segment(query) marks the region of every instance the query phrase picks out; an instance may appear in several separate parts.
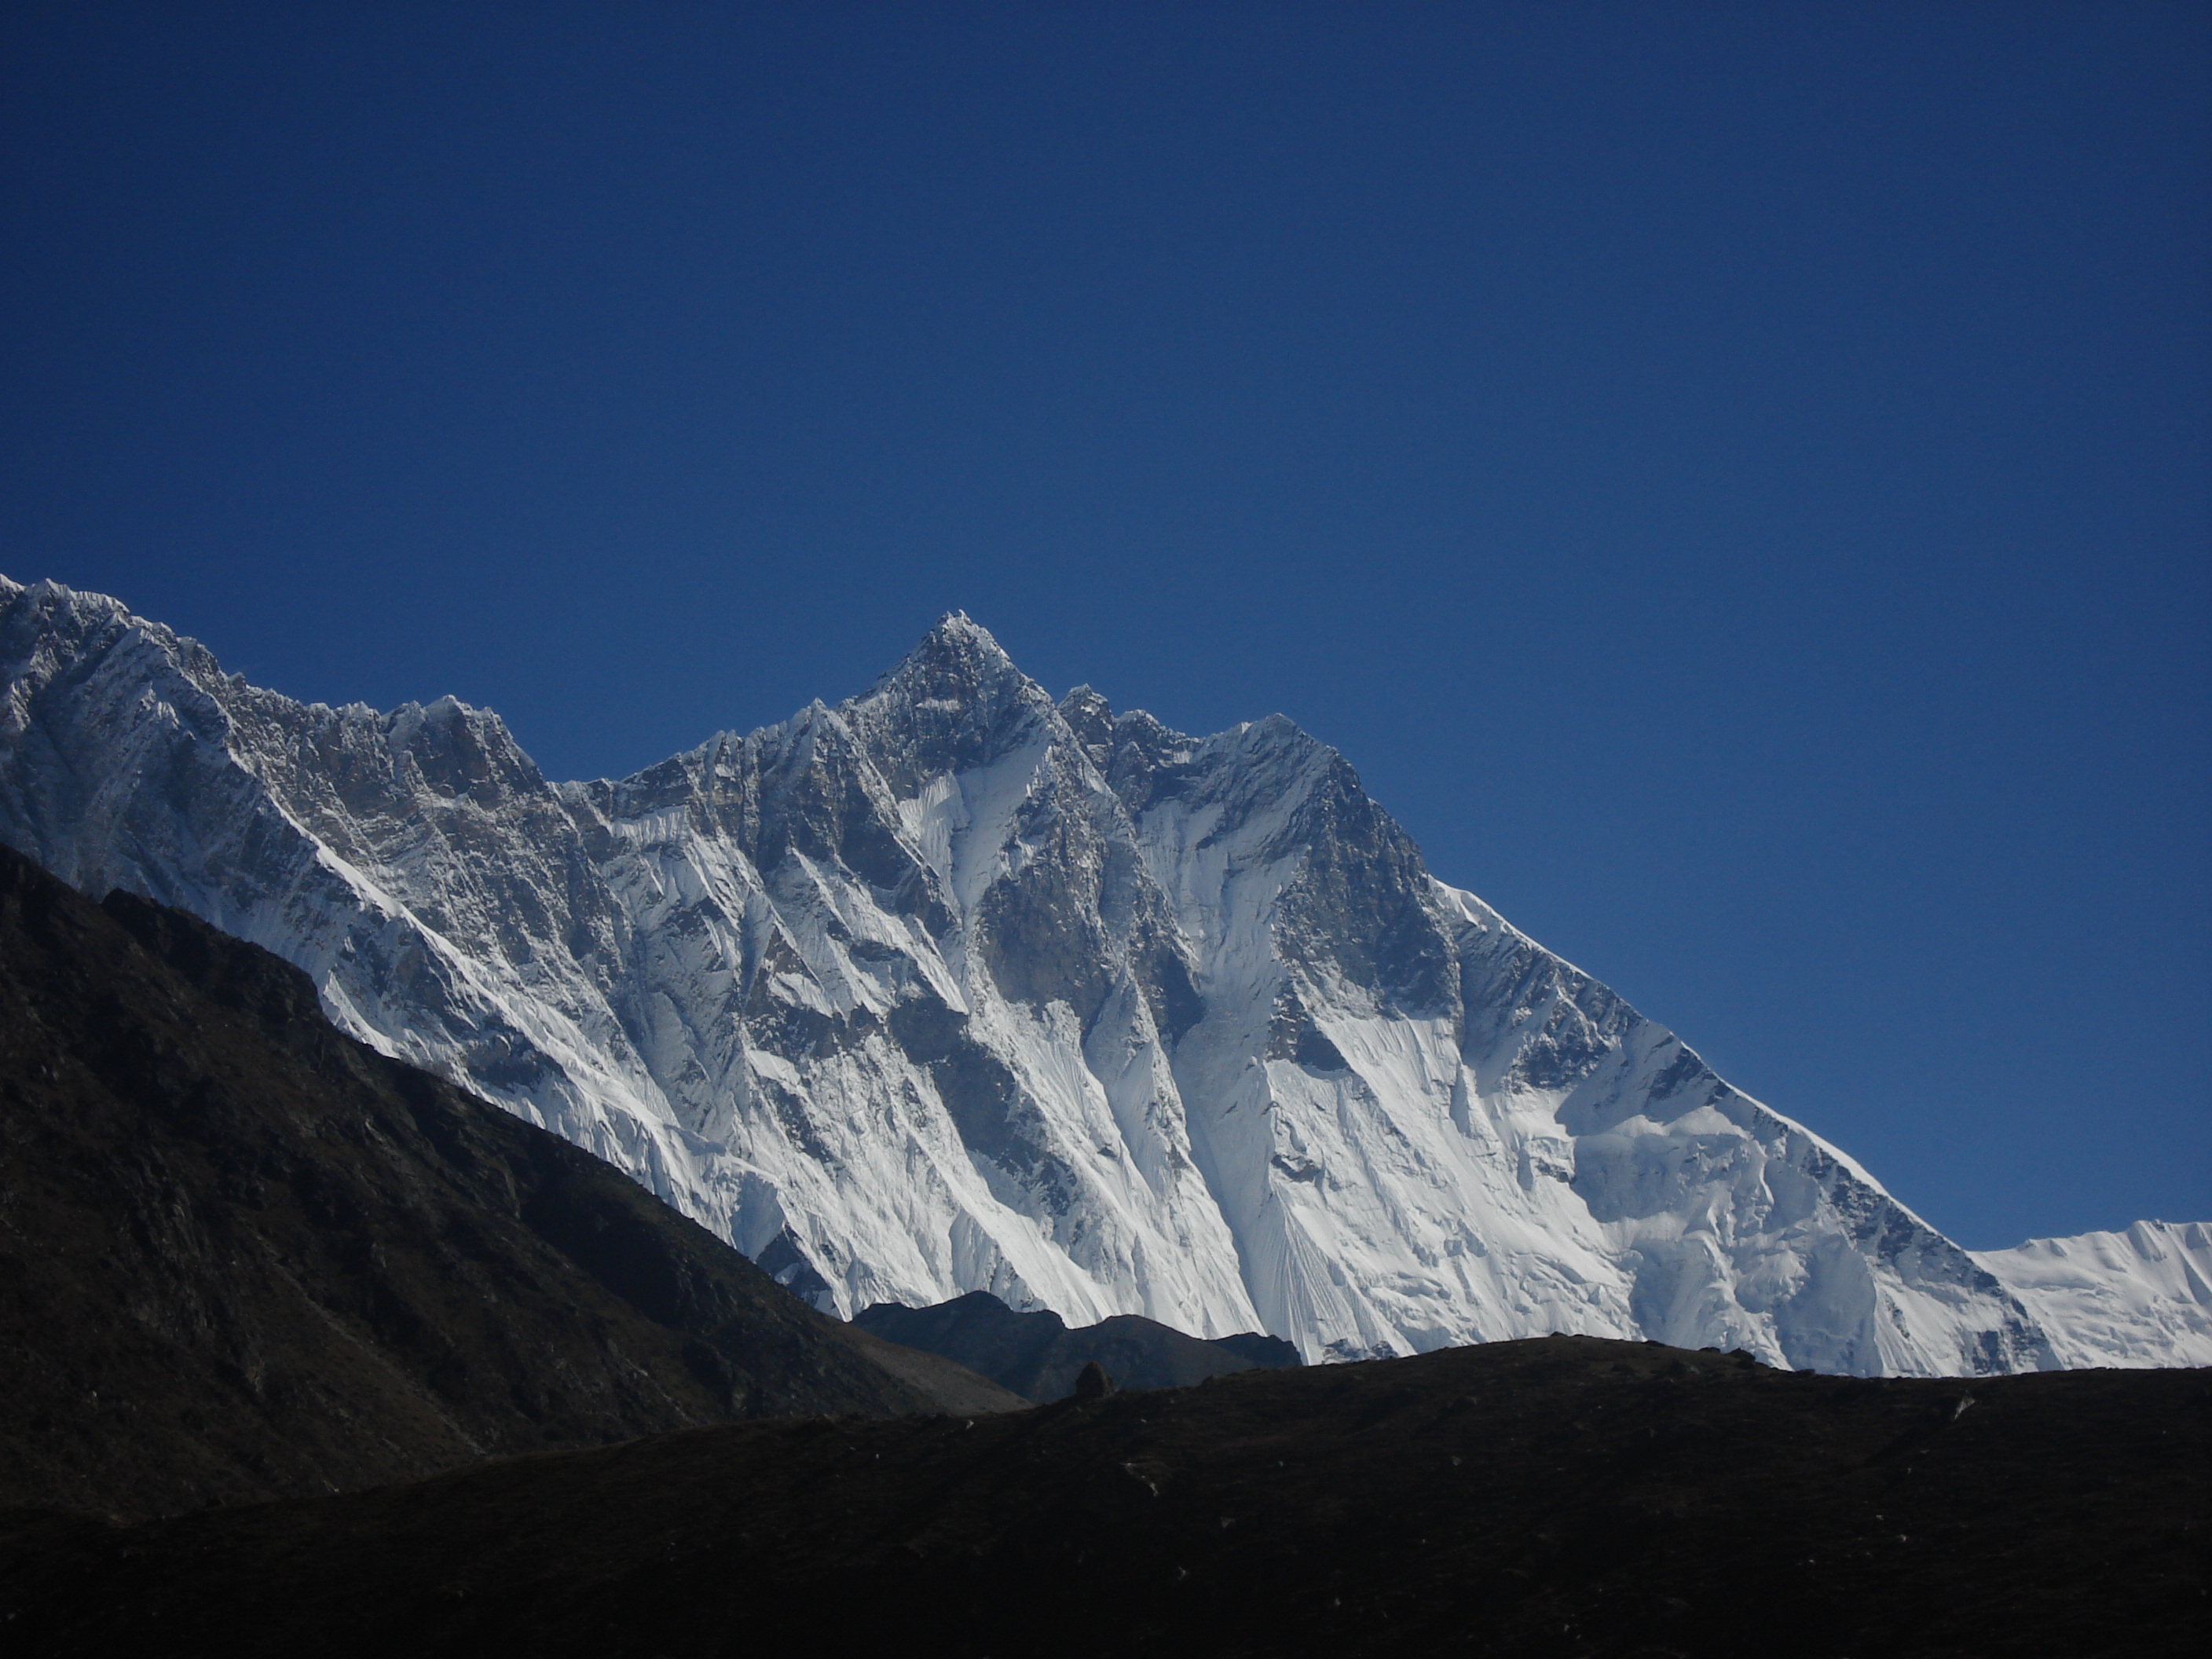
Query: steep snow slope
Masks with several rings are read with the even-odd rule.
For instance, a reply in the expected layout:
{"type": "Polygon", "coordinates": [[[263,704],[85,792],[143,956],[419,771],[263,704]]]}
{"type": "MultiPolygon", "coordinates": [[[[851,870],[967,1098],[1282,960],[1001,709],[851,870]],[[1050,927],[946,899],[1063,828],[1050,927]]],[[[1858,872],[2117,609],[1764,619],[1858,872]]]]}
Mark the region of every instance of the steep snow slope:
{"type": "Polygon", "coordinates": [[[2057,1364],[2052,1340],[1990,1272],[1904,1209],[1839,1152],[1723,1082],[1679,1041],[1462,892],[1440,884],[1340,757],[1279,717],[1194,739],[1081,688],[1057,706],[973,622],[951,616],[867,694],[743,737],[727,733],[623,781],[549,783],[492,714],[447,700],[389,713],[300,704],[225,675],[205,650],[97,595],[0,585],[0,836],[90,891],[118,884],[189,908],[301,964],[347,1027],[617,1161],[828,1310],[934,1303],[978,1288],[1084,1323],[1127,1311],[1208,1337],[1263,1326],[1322,1358],[1566,1330],[1747,1349],[1778,1363],[1859,1372],[1986,1372],[2057,1364]]]}
{"type": "Polygon", "coordinates": [[[1977,1253],[1977,1259],[2010,1288],[2045,1328],[2063,1366],[2212,1366],[2212,1224],[2140,1221],[2122,1232],[2098,1231],[2071,1237],[2033,1240],[2012,1249],[1977,1253]]]}

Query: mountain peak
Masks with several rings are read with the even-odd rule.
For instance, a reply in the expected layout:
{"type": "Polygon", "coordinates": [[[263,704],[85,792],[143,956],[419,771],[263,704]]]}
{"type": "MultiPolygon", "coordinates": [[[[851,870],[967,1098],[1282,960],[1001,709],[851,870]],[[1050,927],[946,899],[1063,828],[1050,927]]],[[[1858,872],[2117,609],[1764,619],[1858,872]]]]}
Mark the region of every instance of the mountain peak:
{"type": "Polygon", "coordinates": [[[908,656],[908,662],[921,659],[963,663],[992,673],[1018,672],[1012,659],[990,632],[960,610],[945,612],[908,656]]]}
{"type": "Polygon", "coordinates": [[[1072,690],[1059,705],[1059,712],[1091,759],[1102,770],[1109,764],[1114,744],[1114,713],[1107,698],[1086,684],[1072,690]]]}
{"type": "Polygon", "coordinates": [[[1038,717],[1051,719],[1054,705],[1048,695],[1018,667],[989,631],[959,611],[947,612],[905,658],[862,695],[838,709],[881,764],[907,786],[923,776],[981,763],[1021,741],[1038,717]]]}
{"type": "Polygon", "coordinates": [[[166,636],[169,630],[135,617],[121,602],[103,594],[79,592],[49,578],[23,585],[0,574],[0,604],[21,607],[23,614],[46,627],[55,624],[79,627],[120,623],[140,625],[166,636]]]}
{"type": "MultiPolygon", "coordinates": [[[[1060,708],[966,614],[946,614],[864,696],[763,731],[726,765],[681,758],[605,794],[622,822],[576,811],[514,768],[491,720],[450,702],[416,711],[398,769],[392,730],[313,714],[124,627],[33,619],[21,594],[0,603],[0,837],[90,886],[129,885],[285,947],[349,1024],[630,1167],[659,1191],[839,1310],[988,1291],[1085,1322],[1139,1310],[1200,1333],[1270,1328],[1315,1360],[1570,1329],[1717,1346],[1826,1370],[1978,1374],[2051,1364],[2051,1340],[1997,1276],[1920,1222],[1840,1152],[1723,1083],[1666,1030],[1430,875],[1417,850],[1334,750],[1278,715],[1194,738],[1079,690],[1060,708]],[[1742,1170],[1763,1168],[1790,1218],[1736,1225],[1742,1170]]],[[[2148,1299],[2185,1276],[2150,1277],[2148,1249],[2113,1256],[2148,1299]]],[[[2124,1334],[2108,1320],[2082,1333],[2081,1353],[2111,1354],[2124,1334]]]]}
{"type": "Polygon", "coordinates": [[[845,707],[856,708],[874,704],[888,696],[908,702],[987,709],[1010,702],[1050,702],[1049,698],[1023,672],[988,629],[958,611],[946,612],[905,657],[869,690],[845,707]]]}

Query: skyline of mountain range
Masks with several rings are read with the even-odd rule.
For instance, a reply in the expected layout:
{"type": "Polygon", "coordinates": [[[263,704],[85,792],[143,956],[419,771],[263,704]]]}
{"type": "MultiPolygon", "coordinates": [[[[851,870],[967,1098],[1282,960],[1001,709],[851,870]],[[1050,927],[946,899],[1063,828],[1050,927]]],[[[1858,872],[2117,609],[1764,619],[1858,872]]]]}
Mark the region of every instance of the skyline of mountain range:
{"type": "Polygon", "coordinates": [[[546,781],[495,716],[448,699],[390,712],[300,704],[224,674],[207,652],[100,596],[0,585],[0,836],[88,892],[118,885],[180,906],[303,967],[343,1027],[605,1156],[830,1313],[982,1291],[1079,1323],[1138,1313],[1203,1338],[1264,1328],[1314,1359],[1367,1357],[1559,1330],[1746,1350],[1798,1368],[1926,1374],[2212,1359],[2212,1238],[2187,1224],[1976,1256],[1946,1240],[1817,1133],[1729,1087],[1681,1042],[1428,870],[1344,759],[1278,715],[1198,739],[1082,688],[1055,702],[957,613],[866,694],[743,737],[730,732],[621,781],[546,781]]]}

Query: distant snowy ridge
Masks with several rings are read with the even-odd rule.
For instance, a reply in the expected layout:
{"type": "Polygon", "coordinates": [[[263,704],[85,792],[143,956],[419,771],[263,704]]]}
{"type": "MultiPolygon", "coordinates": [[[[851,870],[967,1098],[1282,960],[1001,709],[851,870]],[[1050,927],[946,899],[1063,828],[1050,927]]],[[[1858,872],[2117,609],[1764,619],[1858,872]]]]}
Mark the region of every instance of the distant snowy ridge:
{"type": "Polygon", "coordinates": [[[2072,1237],[2033,1240],[2012,1249],[1976,1253],[1978,1261],[2008,1285],[2044,1326],[2063,1366],[2212,1366],[2212,1224],[2140,1221],[2121,1232],[2096,1231],[2072,1237]]]}
{"type": "Polygon", "coordinates": [[[1567,1330],[1749,1350],[1775,1363],[1863,1373],[1987,1373],[2085,1362],[2100,1338],[2051,1335],[2047,1319],[1820,1138],[1722,1082],[1675,1036],[1429,872],[1341,757],[1278,715],[1200,739],[1079,689],[1057,704],[965,617],[949,617],[869,692],[744,736],[728,732],[623,781],[550,783],[493,715],[448,699],[390,712],[301,704],[224,674],[207,651],[104,598],[0,580],[0,836],[88,891],[126,885],[269,946],[313,974],[334,1018],[368,1042],[445,1073],[617,1163],[831,1311],[984,1291],[1084,1323],[1135,1312],[1203,1337],[1263,1328],[1321,1360],[1567,1330]]]}

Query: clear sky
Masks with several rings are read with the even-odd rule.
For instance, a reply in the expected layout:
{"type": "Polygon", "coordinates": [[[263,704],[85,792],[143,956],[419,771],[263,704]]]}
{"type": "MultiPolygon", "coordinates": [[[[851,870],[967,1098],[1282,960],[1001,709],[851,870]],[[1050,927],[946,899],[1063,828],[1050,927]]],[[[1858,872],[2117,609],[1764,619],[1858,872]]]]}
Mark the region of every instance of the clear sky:
{"type": "Polygon", "coordinates": [[[298,697],[391,704],[450,692],[498,709],[553,775],[611,775],[864,687],[947,608],[965,608],[1055,694],[1079,682],[1200,731],[1279,710],[1342,750],[1450,879],[1675,1028],[1733,1081],[1826,1134],[1966,1244],[2212,1213],[2212,13],[2200,4],[14,4],[0,16],[0,571],[107,592],[210,644],[230,668],[298,697]]]}

